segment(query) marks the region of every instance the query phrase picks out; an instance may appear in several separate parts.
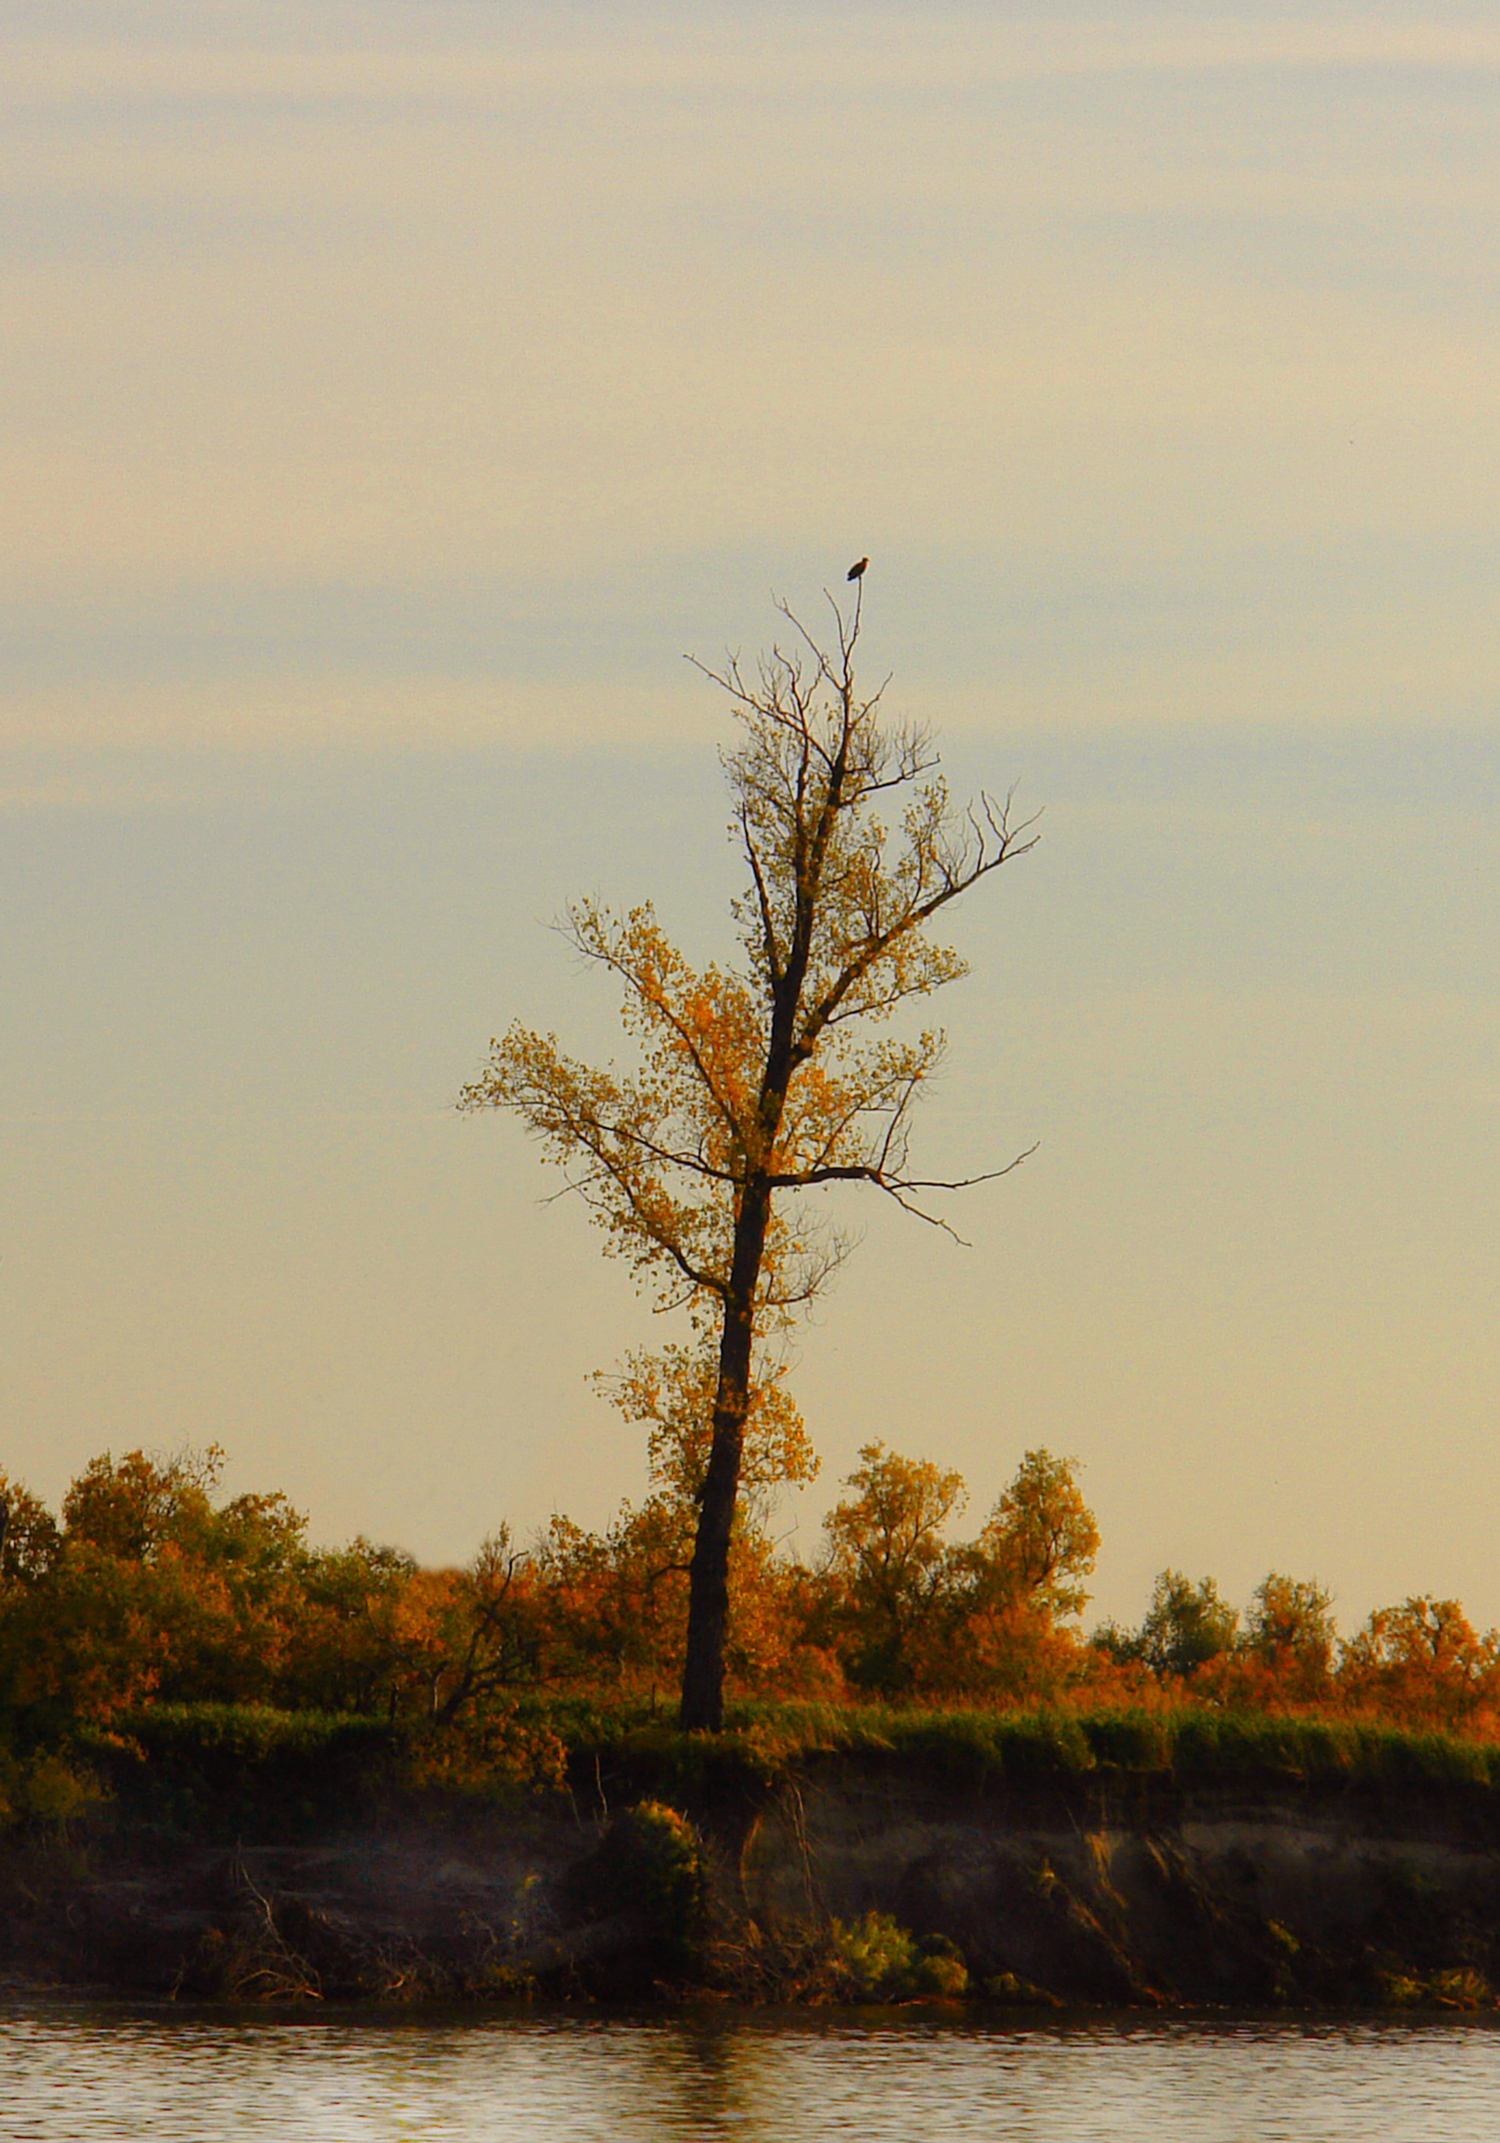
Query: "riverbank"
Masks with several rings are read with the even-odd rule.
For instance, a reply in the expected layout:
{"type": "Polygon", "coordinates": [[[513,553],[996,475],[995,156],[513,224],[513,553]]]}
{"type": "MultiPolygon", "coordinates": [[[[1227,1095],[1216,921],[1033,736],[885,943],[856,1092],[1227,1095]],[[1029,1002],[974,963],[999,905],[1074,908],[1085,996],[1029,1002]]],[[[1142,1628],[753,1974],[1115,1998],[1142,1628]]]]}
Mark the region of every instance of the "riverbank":
{"type": "Polygon", "coordinates": [[[1500,1986],[1500,1798],[1481,1765],[1469,1776],[1397,1776],[1371,1764],[1297,1775],[1111,1763],[1009,1772],[914,1748],[805,1751],[777,1765],[663,1737],[574,1759],[565,1789],[495,1798],[343,1785],[256,1806],[253,1797],[164,1821],[174,1790],[163,1776],[68,1829],[16,1828],[0,1842],[0,1971],[10,1983],[222,2000],[646,2000],[691,1992],[760,2001],[968,1999],[1041,2009],[1057,2006],[1495,2007],[1500,1986]]]}

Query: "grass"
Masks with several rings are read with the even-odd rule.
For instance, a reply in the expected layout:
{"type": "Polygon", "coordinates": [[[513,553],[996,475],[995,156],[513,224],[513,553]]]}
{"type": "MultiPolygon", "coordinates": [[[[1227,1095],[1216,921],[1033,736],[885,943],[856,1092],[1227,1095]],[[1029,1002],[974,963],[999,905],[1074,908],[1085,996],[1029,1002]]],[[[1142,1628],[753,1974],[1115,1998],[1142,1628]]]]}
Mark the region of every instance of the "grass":
{"type": "Polygon", "coordinates": [[[1171,1777],[1183,1783],[1316,1784],[1409,1789],[1427,1787],[1500,1788],[1500,1746],[1368,1720],[1226,1711],[1210,1707],[991,1710],[958,1708],[937,1710],[878,1704],[744,1702],[729,1708],[722,1737],[690,1736],[623,1710],[600,1722],[602,1734],[581,1718],[555,1722],[573,1757],[641,1761],[677,1775],[684,1786],[709,1783],[715,1772],[768,1783],[823,1758],[872,1756],[913,1762],[969,1783],[1029,1783],[1094,1778],[1171,1777]]]}
{"type": "Polygon", "coordinates": [[[259,1704],[198,1703],[152,1705],[122,1721],[122,1738],[138,1743],[149,1760],[200,1759],[243,1765],[361,1757],[391,1751],[399,1737],[384,1719],[356,1714],[282,1710],[259,1704]]]}
{"type": "MultiPolygon", "coordinates": [[[[573,1789],[617,1803],[647,1795],[687,1797],[700,1804],[734,1794],[754,1800],[808,1768],[843,1759],[902,1764],[970,1788],[1157,1779],[1195,1786],[1371,1788],[1392,1792],[1500,1788],[1500,1746],[1358,1718],[1261,1714],[1194,1705],[1131,1708],[933,1709],[874,1703],[743,1701],[730,1706],[722,1735],[683,1734],[643,1700],[530,1696],[517,1702],[510,1719],[561,1744],[573,1789]]],[[[229,1797],[241,1805],[287,1793],[315,1796],[377,1782],[396,1788],[412,1778],[413,1729],[372,1717],[221,1704],[150,1706],[123,1723],[124,1740],[79,1751],[128,1794],[152,1780],[181,1782],[197,1800],[229,1797]]]]}
{"type": "Polygon", "coordinates": [[[315,1825],[353,1804],[391,1775],[402,1738],[382,1719],[346,1714],[282,1711],[263,1705],[197,1703],[150,1705],[116,1721],[111,1731],[79,1734],[75,1747],[105,1788],[108,1805],[99,1812],[107,1827],[186,1835],[289,1833],[315,1825]]]}

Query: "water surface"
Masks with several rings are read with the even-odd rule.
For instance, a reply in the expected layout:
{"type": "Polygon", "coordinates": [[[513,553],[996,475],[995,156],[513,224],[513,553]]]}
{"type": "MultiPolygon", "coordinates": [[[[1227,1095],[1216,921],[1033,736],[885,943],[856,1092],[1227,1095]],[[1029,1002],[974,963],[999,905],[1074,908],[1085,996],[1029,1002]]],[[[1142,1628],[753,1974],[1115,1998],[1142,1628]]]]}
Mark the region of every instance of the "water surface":
{"type": "Polygon", "coordinates": [[[632,2020],[555,2013],[478,2019],[266,2018],[14,2003],[0,2010],[0,2134],[19,2143],[97,2143],[114,2138],[169,2143],[379,2143],[415,2137],[449,2143],[686,2143],[686,2139],[803,2143],[859,2137],[923,2143],[1388,2143],[1493,2143],[1500,2134],[1500,2033],[1488,2021],[1358,2022],[1110,2020],[1000,2028],[890,2014],[839,2019],[711,2013],[632,2020]]]}

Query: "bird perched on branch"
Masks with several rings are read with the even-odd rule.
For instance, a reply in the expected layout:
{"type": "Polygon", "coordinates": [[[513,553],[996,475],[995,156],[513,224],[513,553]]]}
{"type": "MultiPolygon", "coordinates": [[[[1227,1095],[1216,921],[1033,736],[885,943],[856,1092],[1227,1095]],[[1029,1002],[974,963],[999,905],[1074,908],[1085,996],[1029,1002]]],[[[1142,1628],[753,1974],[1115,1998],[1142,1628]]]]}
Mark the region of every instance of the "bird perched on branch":
{"type": "Polygon", "coordinates": [[[846,577],[851,582],[858,580],[863,576],[869,562],[868,557],[862,557],[850,568],[846,577]]]}

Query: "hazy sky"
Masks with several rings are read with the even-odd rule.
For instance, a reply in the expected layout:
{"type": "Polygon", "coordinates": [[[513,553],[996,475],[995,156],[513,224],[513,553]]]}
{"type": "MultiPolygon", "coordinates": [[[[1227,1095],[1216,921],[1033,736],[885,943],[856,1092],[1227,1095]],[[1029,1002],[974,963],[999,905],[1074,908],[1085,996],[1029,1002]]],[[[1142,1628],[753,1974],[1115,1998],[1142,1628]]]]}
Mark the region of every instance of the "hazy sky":
{"type": "Polygon", "coordinates": [[[1244,1597],[1271,1567],[1332,1584],[1346,1629],[1375,1604],[1429,1589],[1500,1621],[1497,825],[1500,517],[1500,29],[1479,5],[939,5],[535,6],[431,0],[9,0],[0,68],[0,862],[3,944],[0,1464],[52,1498],[95,1451],[222,1441],[233,1487],[286,1487],[325,1540],[361,1531],[455,1560],[503,1517],[525,1533],[556,1507],[595,1524],[644,1483],[641,1442],[588,1388],[587,1372],[664,1333],[510,1124],[455,1115],[453,1097],[515,1014],[600,1054],[615,1047],[612,1000],[544,927],[571,892],[654,899],[694,953],[720,950],[734,878],[716,762],[725,709],[680,658],[768,641],[774,591],[807,610],[867,551],[866,657],[897,709],[934,724],[956,789],[1010,786],[1045,813],[1043,845],[977,893],[957,932],[974,974],[942,1003],[953,1054],[920,1132],[933,1171],[1039,1153],[962,1210],[969,1251],[852,1202],[866,1241],[804,1337],[794,1385],[825,1461],[801,1539],[869,1437],[963,1469],[976,1525],[1028,1445],[1077,1455],[1104,1534],[1095,1610],[1138,1620],[1152,1575],[1170,1562],[1244,1597]]]}

